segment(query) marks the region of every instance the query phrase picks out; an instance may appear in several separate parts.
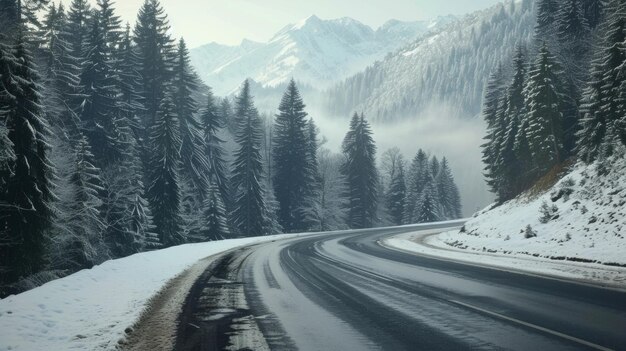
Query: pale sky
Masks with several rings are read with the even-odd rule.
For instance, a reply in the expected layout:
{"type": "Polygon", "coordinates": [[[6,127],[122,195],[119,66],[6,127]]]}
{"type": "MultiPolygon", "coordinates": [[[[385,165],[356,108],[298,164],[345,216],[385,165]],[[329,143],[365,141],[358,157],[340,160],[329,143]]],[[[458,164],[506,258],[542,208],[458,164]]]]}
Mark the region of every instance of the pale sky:
{"type": "MultiPolygon", "coordinates": [[[[389,19],[410,20],[425,20],[441,15],[453,14],[460,15],[491,6],[502,0],[306,0],[160,0],[170,20],[174,36],[178,37],[183,36],[191,48],[211,42],[234,45],[238,44],[245,38],[262,42],[269,40],[273,34],[289,23],[294,23],[313,14],[323,19],[332,19],[346,16],[354,18],[374,28],[379,26],[389,19]]],[[[133,24],[139,9],[144,0],[116,0],[115,8],[124,21],[133,24]]],[[[71,0],[62,0],[67,4],[71,0]]],[[[90,0],[95,4],[96,0],[90,0]]]]}

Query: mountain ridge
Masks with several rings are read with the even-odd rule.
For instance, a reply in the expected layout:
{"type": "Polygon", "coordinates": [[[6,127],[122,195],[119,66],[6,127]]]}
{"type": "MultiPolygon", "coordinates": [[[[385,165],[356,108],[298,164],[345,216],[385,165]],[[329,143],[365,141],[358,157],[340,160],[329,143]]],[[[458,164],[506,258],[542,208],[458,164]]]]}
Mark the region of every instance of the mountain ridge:
{"type": "Polygon", "coordinates": [[[358,72],[393,51],[403,46],[427,32],[455,20],[454,16],[442,16],[426,21],[403,21],[391,19],[375,29],[355,19],[348,17],[324,20],[314,14],[300,21],[281,28],[266,44],[245,39],[238,45],[225,45],[212,42],[190,50],[192,62],[203,81],[214,88],[217,95],[230,95],[244,79],[251,78],[265,86],[276,86],[293,77],[302,82],[323,89],[331,86],[340,80],[358,72]]]}

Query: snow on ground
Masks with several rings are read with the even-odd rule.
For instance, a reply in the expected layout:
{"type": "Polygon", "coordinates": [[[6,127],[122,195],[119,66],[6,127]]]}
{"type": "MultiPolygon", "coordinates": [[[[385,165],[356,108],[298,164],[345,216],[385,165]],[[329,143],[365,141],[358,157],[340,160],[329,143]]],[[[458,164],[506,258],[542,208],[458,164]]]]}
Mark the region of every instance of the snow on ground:
{"type": "Polygon", "coordinates": [[[626,159],[620,157],[607,161],[609,173],[599,175],[597,165],[588,166],[581,164],[575,165],[571,171],[548,190],[535,195],[527,194],[497,207],[490,207],[478,213],[466,223],[463,229],[426,237],[413,235],[388,240],[387,245],[423,253],[486,264],[591,281],[626,288],[626,159]]]}
{"type": "Polygon", "coordinates": [[[292,234],[254,238],[235,239],[205,243],[183,245],[156,251],[136,254],[125,258],[105,262],[88,270],[83,270],[69,276],[50,282],[32,290],[0,300],[0,350],[113,350],[125,333],[125,329],[132,326],[138,319],[152,296],[171,280],[203,258],[245,245],[293,236],[292,234]]]}

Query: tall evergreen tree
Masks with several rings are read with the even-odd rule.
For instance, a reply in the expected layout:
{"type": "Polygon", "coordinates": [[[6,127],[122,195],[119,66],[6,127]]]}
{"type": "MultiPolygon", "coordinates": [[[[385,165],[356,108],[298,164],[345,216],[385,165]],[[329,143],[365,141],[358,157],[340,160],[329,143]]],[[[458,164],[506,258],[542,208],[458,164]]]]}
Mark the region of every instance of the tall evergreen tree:
{"type": "Polygon", "coordinates": [[[212,182],[208,190],[204,206],[204,224],[202,233],[201,231],[202,238],[201,236],[202,241],[221,240],[227,238],[230,234],[227,222],[227,218],[226,209],[223,203],[219,187],[214,183],[212,182]]]}
{"type": "Polygon", "coordinates": [[[417,223],[430,223],[439,221],[443,218],[441,213],[441,209],[438,201],[437,200],[438,195],[434,180],[432,178],[428,180],[426,185],[420,196],[419,204],[416,208],[416,214],[415,218],[417,223]]]}
{"type": "Polygon", "coordinates": [[[614,147],[620,133],[619,122],[623,115],[623,108],[619,98],[623,83],[626,79],[625,75],[620,73],[626,59],[626,1],[620,0],[613,0],[607,8],[607,20],[601,27],[602,41],[592,65],[590,82],[585,92],[583,107],[584,118],[581,122],[582,127],[579,133],[578,153],[580,158],[587,162],[592,162],[600,156],[604,157],[612,155],[614,147]]]}
{"type": "Polygon", "coordinates": [[[89,34],[92,28],[89,24],[91,17],[92,10],[88,0],[72,0],[68,12],[67,30],[68,34],[68,39],[70,46],[70,55],[79,60],[79,64],[82,63],[82,59],[86,56],[87,52],[86,43],[89,38],[89,34]]]}
{"type": "Polygon", "coordinates": [[[206,106],[201,112],[200,118],[203,131],[203,142],[205,149],[204,153],[209,165],[209,179],[212,184],[218,187],[222,203],[228,210],[230,207],[230,191],[228,179],[228,166],[225,160],[225,151],[222,145],[225,141],[220,138],[219,134],[225,127],[224,121],[215,104],[215,99],[211,90],[209,89],[206,106]]]}
{"type": "Polygon", "coordinates": [[[428,161],[428,157],[424,151],[420,149],[412,161],[407,178],[406,200],[405,202],[404,223],[407,224],[411,224],[416,222],[417,218],[415,217],[416,209],[420,200],[423,191],[431,174],[428,161]]]}
{"type": "Polygon", "coordinates": [[[174,43],[168,33],[170,27],[162,6],[158,0],[146,0],[139,11],[134,33],[134,39],[137,45],[139,60],[139,72],[141,76],[142,87],[142,100],[146,108],[143,120],[144,126],[149,126],[155,121],[157,112],[164,96],[163,88],[171,78],[172,63],[175,56],[174,43]]]}
{"type": "Polygon", "coordinates": [[[232,222],[239,234],[245,236],[257,236],[266,234],[268,213],[264,199],[265,195],[265,190],[262,185],[263,173],[261,146],[263,136],[262,123],[254,106],[250,90],[249,82],[245,80],[242,89],[236,100],[235,115],[239,124],[236,135],[235,140],[239,146],[235,153],[235,158],[233,163],[231,183],[234,195],[232,222]]]}
{"type": "Polygon", "coordinates": [[[488,185],[492,191],[497,192],[498,188],[498,171],[496,167],[499,155],[501,138],[504,134],[506,127],[504,119],[505,92],[506,83],[505,74],[500,64],[491,75],[485,90],[482,114],[487,126],[487,131],[482,148],[482,159],[485,166],[485,175],[488,185]]]}
{"type": "Polygon", "coordinates": [[[307,230],[305,222],[306,217],[303,210],[306,206],[306,202],[311,200],[311,190],[314,185],[310,176],[311,165],[308,164],[313,161],[310,156],[307,117],[304,104],[294,80],[291,80],[278,108],[279,112],[276,116],[273,137],[273,182],[275,194],[279,205],[278,220],[286,232],[299,232],[307,230]]]}
{"type": "Polygon", "coordinates": [[[406,192],[406,186],[404,172],[404,163],[401,157],[391,178],[386,198],[388,212],[394,225],[399,225],[403,224],[403,217],[405,208],[406,192]]]}
{"type": "Polygon", "coordinates": [[[184,243],[185,239],[182,233],[182,219],[180,213],[180,203],[181,199],[179,182],[180,160],[179,150],[181,145],[179,123],[170,92],[166,92],[165,97],[162,102],[153,125],[150,130],[150,143],[152,151],[149,167],[149,181],[147,193],[160,242],[166,247],[184,243]]]}
{"type": "Polygon", "coordinates": [[[44,263],[44,254],[45,232],[51,226],[52,216],[50,205],[53,198],[50,181],[52,173],[48,159],[47,128],[40,102],[40,86],[37,82],[38,78],[33,65],[33,60],[22,36],[18,36],[12,48],[0,44],[0,120],[8,130],[7,138],[12,145],[12,156],[7,160],[8,164],[0,175],[3,192],[0,196],[0,239],[2,243],[0,256],[1,282],[12,282],[22,277],[36,272],[42,268],[44,263]]]}
{"type": "Polygon", "coordinates": [[[63,251],[65,265],[64,269],[76,270],[90,267],[103,261],[108,256],[104,244],[103,235],[105,227],[100,210],[102,203],[99,194],[103,189],[99,169],[94,166],[93,157],[87,139],[83,136],[78,143],[72,172],[69,183],[71,190],[71,202],[69,206],[70,217],[67,224],[69,238],[63,239],[65,246],[56,249],[63,251]]]}
{"type": "Polygon", "coordinates": [[[435,184],[438,196],[439,196],[439,201],[441,213],[440,214],[442,219],[454,219],[461,218],[462,212],[459,190],[452,175],[447,159],[444,157],[441,162],[440,171],[435,179],[435,184]]]}
{"type": "Polygon", "coordinates": [[[529,72],[526,104],[528,110],[524,118],[528,121],[528,127],[524,131],[529,145],[534,167],[531,177],[535,180],[542,176],[553,166],[563,160],[563,115],[561,111],[563,104],[562,81],[559,76],[561,71],[556,59],[549,51],[545,43],[541,49],[531,71],[529,72]]]}
{"type": "Polygon", "coordinates": [[[342,146],[342,150],[345,156],[345,161],[342,167],[341,171],[346,180],[347,186],[346,197],[348,200],[348,224],[352,229],[367,228],[372,226],[376,217],[378,182],[378,174],[375,163],[376,146],[372,137],[371,127],[363,115],[360,116],[355,113],[350,122],[350,128],[344,139],[342,146]]]}
{"type": "Polygon", "coordinates": [[[555,25],[559,7],[557,0],[537,0],[537,21],[535,27],[535,40],[551,42],[555,35],[556,29],[555,25]]]}
{"type": "Polygon", "coordinates": [[[94,18],[88,40],[86,44],[88,49],[80,79],[85,99],[83,103],[81,118],[83,131],[91,144],[98,166],[102,168],[119,159],[121,152],[120,138],[117,123],[120,113],[116,99],[120,96],[117,87],[117,79],[111,62],[107,57],[107,49],[99,19],[94,18]]]}
{"type": "Polygon", "coordinates": [[[513,78],[511,83],[506,92],[504,109],[503,114],[503,124],[505,127],[497,137],[498,141],[499,150],[496,151],[497,158],[492,171],[495,177],[495,188],[499,201],[505,201],[515,196],[521,192],[523,187],[521,181],[527,176],[518,158],[515,146],[521,123],[524,110],[524,89],[526,82],[526,56],[522,47],[517,47],[513,62],[513,78]]]}

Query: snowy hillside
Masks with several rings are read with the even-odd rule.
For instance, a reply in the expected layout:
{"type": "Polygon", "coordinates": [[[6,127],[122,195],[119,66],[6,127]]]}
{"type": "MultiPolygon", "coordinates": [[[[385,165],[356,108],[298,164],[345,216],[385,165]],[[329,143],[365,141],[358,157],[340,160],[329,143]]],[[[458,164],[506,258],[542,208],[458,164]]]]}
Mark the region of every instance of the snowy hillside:
{"type": "Polygon", "coordinates": [[[196,48],[191,51],[192,62],[203,80],[213,87],[217,95],[226,95],[232,93],[244,79],[251,78],[265,86],[275,86],[293,77],[300,82],[309,84],[318,88],[325,88],[338,81],[358,72],[375,61],[383,58],[386,54],[399,48],[427,31],[436,29],[454,20],[453,16],[441,17],[431,21],[406,22],[391,20],[376,30],[356,20],[347,17],[330,20],[323,20],[314,15],[297,23],[288,25],[278,32],[266,43],[258,43],[245,40],[238,46],[227,46],[213,43],[196,48]]]}
{"type": "Polygon", "coordinates": [[[413,119],[432,106],[445,104],[461,117],[478,115],[486,79],[499,62],[504,62],[510,56],[517,43],[527,43],[530,39],[535,21],[532,0],[502,3],[486,10],[476,12],[433,31],[356,75],[351,77],[329,90],[325,99],[329,114],[338,116],[347,115],[353,111],[363,111],[372,118],[386,120],[403,118],[413,119]]]}
{"type": "Polygon", "coordinates": [[[552,187],[541,192],[532,189],[521,197],[494,208],[484,210],[468,221],[461,232],[451,232],[440,235],[438,239],[442,244],[459,249],[519,256],[530,256],[560,260],[626,266],[626,174],[626,160],[622,155],[607,161],[612,165],[600,174],[596,164],[588,165],[578,164],[552,187]]]}

